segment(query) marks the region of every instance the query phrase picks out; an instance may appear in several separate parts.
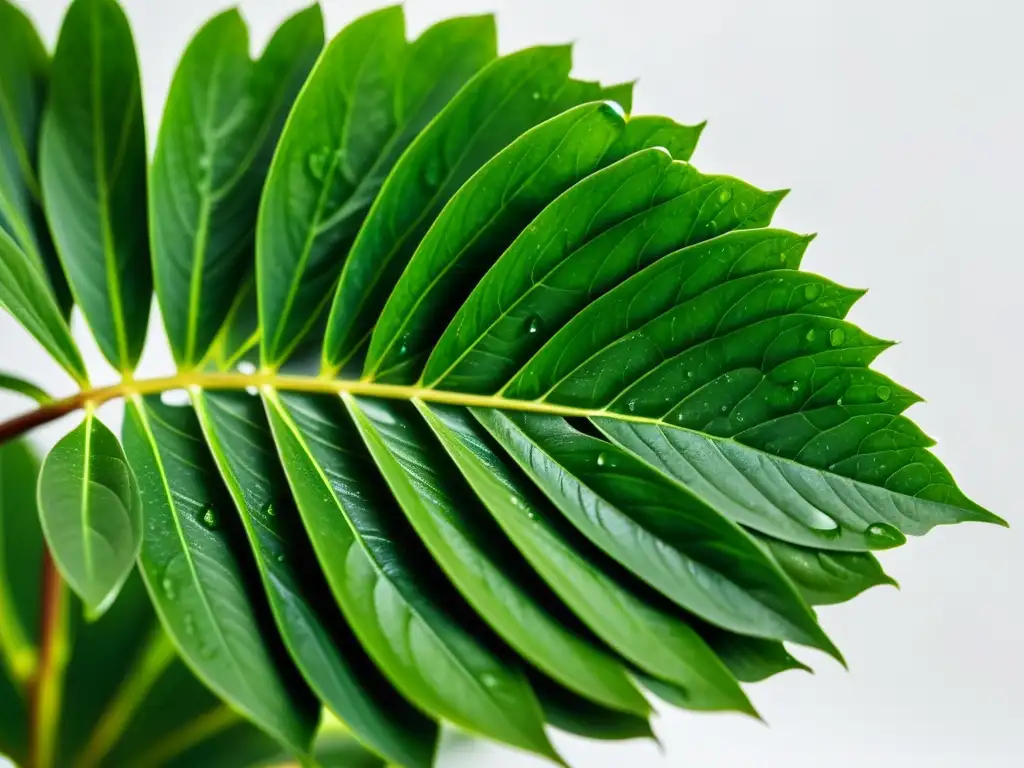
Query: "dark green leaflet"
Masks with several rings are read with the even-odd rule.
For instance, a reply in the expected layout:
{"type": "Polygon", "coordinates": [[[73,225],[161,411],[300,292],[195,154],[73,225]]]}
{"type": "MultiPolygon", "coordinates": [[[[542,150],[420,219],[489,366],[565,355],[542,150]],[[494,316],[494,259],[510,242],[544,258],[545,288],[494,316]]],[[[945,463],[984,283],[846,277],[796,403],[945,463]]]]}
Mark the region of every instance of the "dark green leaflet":
{"type": "Polygon", "coordinates": [[[402,151],[474,73],[496,56],[496,35],[491,17],[471,17],[443,22],[426,31],[415,43],[406,43],[402,8],[393,7],[366,16],[345,28],[327,47],[296,102],[278,146],[262,198],[256,241],[258,286],[262,335],[261,352],[264,365],[276,366],[285,361],[319,317],[330,296],[347,253],[379,189],[402,151]]]}
{"type": "Polygon", "coordinates": [[[49,395],[37,385],[23,378],[6,373],[0,372],[0,390],[3,390],[16,393],[33,400],[40,404],[44,404],[53,399],[49,395]]]}
{"type": "Polygon", "coordinates": [[[38,663],[37,643],[40,611],[40,576],[42,569],[43,539],[36,508],[36,488],[40,462],[26,441],[19,440],[0,445],[0,752],[23,764],[27,761],[28,739],[28,683],[38,663]]]}
{"type": "Polygon", "coordinates": [[[66,313],[71,303],[70,294],[47,227],[41,205],[41,193],[37,165],[39,132],[49,83],[50,65],[49,57],[31,21],[15,6],[6,0],[0,0],[0,88],[0,226],[40,267],[44,267],[61,309],[66,313]]]}
{"type": "Polygon", "coordinates": [[[147,228],[147,164],[145,131],[136,52],[129,23],[116,0],[74,0],[64,20],[53,63],[49,104],[43,123],[40,152],[40,173],[47,218],[72,292],[104,355],[118,371],[132,371],[141,353],[149,319],[152,289],[147,228]]]}
{"type": "Polygon", "coordinates": [[[810,645],[841,658],[792,584],[770,558],[740,528],[621,449],[577,431],[561,418],[474,408],[473,413],[569,520],[592,542],[676,603],[712,624],[743,634],[810,645]]]}
{"type": "MultiPolygon", "coordinates": [[[[676,160],[689,161],[695,149],[704,127],[704,123],[694,126],[682,125],[667,117],[655,116],[640,116],[630,118],[621,136],[609,149],[604,159],[605,164],[611,164],[643,148],[662,147],[676,160]]],[[[613,94],[605,97],[615,99],[613,94]]]]}
{"type": "Polygon", "coordinates": [[[655,738],[648,717],[603,707],[590,700],[577,695],[540,674],[532,674],[530,678],[531,684],[538,696],[547,722],[560,730],[590,739],[609,740],[621,740],[641,738],[655,738]]]}
{"type": "Polygon", "coordinates": [[[223,324],[239,286],[251,269],[253,239],[260,194],[285,119],[323,45],[323,25],[320,9],[314,5],[283,24],[257,61],[250,60],[248,28],[236,8],[212,18],[190,43],[178,67],[165,108],[150,181],[150,220],[156,290],[171,347],[178,365],[187,368],[200,362],[223,324]]]}
{"type": "Polygon", "coordinates": [[[364,368],[364,377],[399,383],[414,381],[420,372],[415,359],[425,357],[440,330],[473,286],[513,238],[546,204],[598,167],[610,146],[619,136],[625,126],[625,116],[614,103],[598,102],[578,106],[527,131],[491,159],[457,191],[420,242],[376,322],[364,368]],[[402,372],[390,375],[393,369],[402,366],[402,372]]]}
{"type": "Polygon", "coordinates": [[[431,430],[439,426],[429,410],[421,406],[422,419],[413,405],[350,399],[347,405],[377,465],[414,529],[442,568],[478,614],[521,655],[558,682],[581,695],[609,708],[644,715],[649,712],[646,702],[630,682],[621,664],[550,615],[542,601],[545,591],[542,583],[535,585],[528,565],[510,552],[499,528],[490,524],[481,506],[473,503],[473,489],[467,486],[454,466],[437,455],[439,446],[431,430]]]}
{"type": "Polygon", "coordinates": [[[869,588],[885,584],[898,586],[896,582],[884,572],[877,559],[871,553],[824,551],[793,545],[766,537],[759,537],[764,545],[797,586],[808,602],[813,605],[831,605],[849,601],[869,588]]]}
{"type": "Polygon", "coordinates": [[[40,519],[47,542],[61,575],[83,600],[88,613],[94,618],[100,615],[112,604],[134,565],[142,540],[142,507],[138,484],[117,438],[89,409],[82,424],[57,443],[47,456],[42,467],[39,486],[40,519]]]}
{"type": "Polygon", "coordinates": [[[139,565],[162,624],[185,661],[209,687],[292,752],[305,753],[310,746],[317,714],[314,701],[276,642],[276,633],[267,632],[267,619],[250,569],[249,554],[233,510],[231,499],[218,476],[192,408],[164,406],[158,399],[132,399],[127,408],[124,430],[125,447],[139,480],[147,521],[139,565]]]}
{"type": "Polygon", "coordinates": [[[430,406],[431,424],[445,448],[506,535],[551,588],[602,640],[633,664],[653,675],[660,676],[688,692],[687,708],[699,710],[734,710],[751,713],[753,709],[734,677],[692,627],[671,613],[655,607],[628,589],[597,565],[601,557],[524,478],[511,470],[473,418],[463,408],[430,406]]]}
{"type": "MultiPolygon", "coordinates": [[[[525,131],[555,114],[554,106],[564,90],[581,85],[568,79],[572,55],[569,47],[538,47],[511,54],[494,61],[467,85],[416,140],[394,168],[372,208],[346,262],[331,311],[324,348],[324,367],[337,371],[363,347],[385,302],[425,233],[454,194],[486,162],[525,131]]],[[[573,105],[559,104],[561,110],[573,105]]],[[[579,90],[585,102],[588,96],[579,90]]]]}
{"type": "Polygon", "coordinates": [[[799,669],[810,672],[810,669],[790,654],[783,643],[732,633],[701,623],[699,631],[723,662],[737,679],[745,683],[759,682],[782,672],[799,669]]]}
{"type": "Polygon", "coordinates": [[[80,384],[86,384],[88,379],[85,367],[67,323],[50,287],[40,271],[30,259],[5,232],[0,231],[0,303],[46,350],[61,367],[80,384]]]}
{"type": "Polygon", "coordinates": [[[436,749],[437,725],[412,708],[377,671],[337,612],[332,614],[332,599],[286,485],[260,399],[245,394],[195,393],[192,399],[213,455],[245,525],[279,630],[296,664],[320,700],[330,707],[359,737],[393,762],[410,766],[430,766],[436,749]]]}
{"type": "Polygon", "coordinates": [[[271,426],[296,501],[319,561],[345,617],[367,652],[409,700],[423,709],[471,731],[548,756],[555,755],[543,731],[543,715],[525,679],[465,628],[464,608],[404,520],[362,445],[359,434],[338,397],[265,393],[271,426]]]}
{"type": "MultiPolygon", "coordinates": [[[[496,155],[457,192],[423,238],[389,298],[374,329],[364,369],[364,377],[392,383],[411,383],[416,380],[428,355],[456,311],[480,279],[518,235],[543,208],[588,175],[620,157],[650,147],[651,130],[632,130],[616,106],[607,102],[592,102],[571,109],[529,130],[496,155]]],[[[655,138],[676,132],[686,139],[670,143],[687,158],[692,150],[693,129],[667,121],[655,138]]],[[[620,178],[609,178],[606,188],[615,190],[622,182],[620,178]]],[[[593,200],[603,199],[598,189],[588,189],[593,200]]]]}
{"type": "MultiPolygon", "coordinates": [[[[764,192],[730,177],[705,176],[686,163],[675,161],[664,149],[650,148],[633,154],[584,180],[545,209],[503,254],[459,310],[432,353],[422,377],[425,385],[458,391],[493,392],[505,385],[502,393],[513,398],[535,399],[548,391],[536,386],[534,354],[553,356],[560,345],[559,329],[601,294],[668,253],[731,229],[764,226],[781,197],[778,193],[764,192]]],[[[586,356],[592,348],[582,344],[573,354],[586,356]]]]}

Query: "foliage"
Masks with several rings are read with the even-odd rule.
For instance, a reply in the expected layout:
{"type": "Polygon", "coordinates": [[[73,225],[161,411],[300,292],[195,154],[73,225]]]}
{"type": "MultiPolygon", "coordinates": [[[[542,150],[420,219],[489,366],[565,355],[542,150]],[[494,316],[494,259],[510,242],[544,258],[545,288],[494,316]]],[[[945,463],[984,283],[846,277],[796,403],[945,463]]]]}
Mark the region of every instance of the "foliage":
{"type": "Polygon", "coordinates": [[[537,47],[499,57],[491,17],[444,20],[409,43],[398,6],[360,18],[326,43],[317,6],[288,19],[254,61],[243,17],[231,10],[208,21],[183,54],[148,163],[137,57],[129,23],[115,0],[72,1],[51,63],[25,15],[0,1],[0,302],[82,388],[59,402],[11,371],[0,374],[0,386],[38,400],[39,409],[0,428],[0,748],[27,765],[249,765],[287,754],[328,764],[433,764],[440,722],[559,761],[546,726],[600,739],[651,737],[649,693],[679,708],[755,714],[743,686],[801,666],[784,643],[817,648],[843,660],[812,607],[843,602],[890,579],[872,554],[947,523],[1001,520],[964,496],[905,411],[920,398],[869,366],[890,345],[844,320],[862,293],[799,269],[811,237],[769,227],[784,193],[701,172],[688,162],[704,127],[630,114],[633,88],[573,80],[570,47],[537,47]],[[134,379],[154,293],[178,370],[163,379],[134,379]],[[93,389],[67,320],[74,304],[122,382],[93,389]],[[20,435],[29,428],[82,408],[85,418],[40,463],[20,435]],[[121,441],[97,418],[96,407],[118,397],[127,404],[121,441]],[[359,745],[335,736],[315,738],[323,709],[337,717],[359,745]],[[170,405],[161,394],[185,389],[188,405],[170,405]]]}

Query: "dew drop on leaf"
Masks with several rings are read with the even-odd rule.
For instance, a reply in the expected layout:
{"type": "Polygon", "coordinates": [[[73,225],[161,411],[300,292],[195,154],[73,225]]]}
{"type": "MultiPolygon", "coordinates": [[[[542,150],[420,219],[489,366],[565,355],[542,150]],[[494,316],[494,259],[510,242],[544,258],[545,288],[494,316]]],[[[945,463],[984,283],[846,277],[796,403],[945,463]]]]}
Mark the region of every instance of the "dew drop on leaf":
{"type": "Polygon", "coordinates": [[[723,187],[720,191],[718,195],[718,199],[719,203],[724,204],[728,202],[732,197],[732,192],[731,188],[727,187],[723,187]]]}
{"type": "Polygon", "coordinates": [[[609,459],[606,453],[603,452],[598,455],[596,463],[600,467],[606,466],[609,460],[609,459]]]}
{"type": "Polygon", "coordinates": [[[627,403],[627,407],[629,412],[631,413],[635,412],[637,403],[637,398],[634,397],[629,399],[627,403]]]}
{"type": "Polygon", "coordinates": [[[837,522],[829,516],[815,509],[814,514],[810,526],[815,533],[829,539],[838,537],[842,532],[841,528],[837,522]]]}
{"type": "Polygon", "coordinates": [[[841,346],[845,340],[845,332],[840,328],[835,328],[830,331],[829,339],[832,346],[837,347],[841,346]]]}
{"type": "Polygon", "coordinates": [[[486,673],[481,676],[480,680],[483,685],[489,688],[493,688],[497,686],[499,681],[497,677],[492,674],[486,673]]]}
{"type": "Polygon", "coordinates": [[[204,511],[201,517],[201,521],[204,527],[210,530],[213,530],[217,528],[219,521],[218,513],[211,507],[207,507],[204,511]]]}
{"type": "Polygon", "coordinates": [[[890,548],[900,546],[906,542],[906,538],[904,534],[894,527],[886,523],[874,523],[865,530],[865,536],[868,542],[872,547],[879,548],[890,548]]]}
{"type": "Polygon", "coordinates": [[[541,318],[537,316],[532,316],[527,319],[526,325],[526,329],[529,334],[536,334],[542,329],[543,325],[541,318]]]}
{"type": "Polygon", "coordinates": [[[876,390],[876,394],[879,399],[884,402],[888,400],[891,395],[891,388],[885,385],[879,385],[876,390]]]}
{"type": "Polygon", "coordinates": [[[816,330],[812,328],[807,333],[805,338],[809,342],[813,342],[817,335],[816,330]]]}
{"type": "Polygon", "coordinates": [[[804,296],[807,301],[813,301],[821,295],[822,291],[822,287],[820,284],[812,283],[804,286],[804,296]]]}
{"type": "Polygon", "coordinates": [[[314,180],[319,182],[323,182],[327,176],[331,160],[333,153],[329,147],[323,146],[316,149],[309,154],[307,158],[307,167],[314,180]]]}
{"type": "Polygon", "coordinates": [[[177,590],[173,580],[169,577],[164,577],[161,583],[161,587],[166,598],[167,599],[172,601],[177,598],[177,590]]]}

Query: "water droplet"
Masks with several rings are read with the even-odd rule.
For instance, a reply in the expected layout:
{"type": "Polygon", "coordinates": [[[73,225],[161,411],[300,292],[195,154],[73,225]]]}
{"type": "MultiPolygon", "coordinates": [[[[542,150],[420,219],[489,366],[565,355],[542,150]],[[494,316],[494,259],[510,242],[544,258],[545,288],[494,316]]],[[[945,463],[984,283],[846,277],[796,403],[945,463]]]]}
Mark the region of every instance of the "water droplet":
{"type": "Polygon", "coordinates": [[[282,554],[277,555],[276,560],[279,563],[284,563],[286,559],[286,555],[282,553],[282,554]]]}
{"type": "Polygon", "coordinates": [[[315,180],[319,182],[323,182],[327,176],[330,168],[332,158],[334,154],[330,148],[326,146],[321,146],[310,153],[307,158],[307,166],[310,173],[315,180]]]}
{"type": "Polygon", "coordinates": [[[812,283],[804,286],[804,296],[807,301],[813,301],[821,295],[822,291],[822,287],[820,284],[812,283]]]}
{"type": "Polygon", "coordinates": [[[443,159],[438,155],[433,155],[428,161],[424,170],[424,179],[428,186],[435,188],[439,186],[444,176],[443,159]]]}
{"type": "Polygon", "coordinates": [[[535,520],[537,516],[536,515],[533,511],[529,511],[531,512],[528,512],[528,518],[531,520],[535,520]]]}
{"type": "Polygon", "coordinates": [[[794,392],[798,392],[800,388],[800,386],[799,382],[794,381],[791,386],[791,391],[794,392]]]}
{"type": "Polygon", "coordinates": [[[829,338],[830,342],[833,347],[841,346],[845,340],[845,332],[840,328],[835,328],[830,331],[829,338]]]}
{"type": "Polygon", "coordinates": [[[728,408],[728,406],[726,405],[722,405],[720,409],[722,413],[723,413],[727,412],[728,408]]]}
{"type": "Polygon", "coordinates": [[[211,507],[207,507],[204,511],[201,517],[201,521],[204,527],[211,530],[215,529],[218,525],[219,519],[217,512],[211,507]]]}
{"type": "Polygon", "coordinates": [[[687,378],[692,378],[694,377],[694,373],[691,369],[691,371],[687,371],[687,378]]]}
{"type": "Polygon", "coordinates": [[[882,401],[886,401],[890,398],[891,394],[891,388],[885,385],[881,385],[877,387],[876,392],[877,397],[882,401]]]}
{"type": "Polygon", "coordinates": [[[843,398],[841,397],[837,399],[837,405],[842,406],[843,404],[843,398]]]}
{"type": "Polygon", "coordinates": [[[257,371],[255,364],[249,361],[241,361],[237,366],[236,370],[240,373],[247,376],[254,375],[257,371]]]}
{"type": "Polygon", "coordinates": [[[813,531],[817,534],[826,538],[835,538],[841,535],[842,530],[838,523],[831,517],[815,509],[813,519],[809,524],[813,531]]]}
{"type": "Polygon", "coordinates": [[[883,549],[896,547],[905,543],[906,539],[905,535],[893,526],[886,523],[874,523],[865,530],[865,536],[869,544],[872,548],[883,549]]]}
{"type": "Polygon", "coordinates": [[[540,92],[536,91],[532,93],[532,99],[535,100],[540,100],[541,96],[540,92]]]}
{"type": "Polygon", "coordinates": [[[260,390],[255,386],[246,386],[245,389],[246,394],[250,396],[256,396],[260,390]]]}
{"type": "Polygon", "coordinates": [[[480,679],[482,684],[489,688],[493,688],[497,686],[499,682],[497,677],[495,675],[488,673],[484,673],[480,679]]]}
{"type": "Polygon", "coordinates": [[[541,330],[543,326],[542,321],[538,316],[531,316],[527,321],[526,327],[529,334],[535,334],[541,330]]]}
{"type": "Polygon", "coordinates": [[[732,196],[732,192],[731,188],[727,187],[723,187],[720,191],[718,195],[718,201],[722,204],[728,203],[732,196]]]}
{"type": "Polygon", "coordinates": [[[166,599],[173,601],[177,598],[177,590],[173,580],[169,577],[165,577],[161,582],[161,586],[166,599]]]}
{"type": "Polygon", "coordinates": [[[276,513],[273,503],[267,503],[263,510],[262,510],[264,515],[270,517],[275,517],[276,513]]]}
{"type": "Polygon", "coordinates": [[[806,337],[806,341],[810,342],[814,341],[817,335],[816,330],[812,328],[807,332],[806,337]]]}
{"type": "Polygon", "coordinates": [[[603,452],[598,455],[596,463],[600,467],[606,466],[609,460],[609,458],[606,453],[603,452]]]}
{"type": "Polygon", "coordinates": [[[637,403],[637,398],[634,397],[628,400],[627,405],[628,411],[631,413],[635,412],[637,403]]]}

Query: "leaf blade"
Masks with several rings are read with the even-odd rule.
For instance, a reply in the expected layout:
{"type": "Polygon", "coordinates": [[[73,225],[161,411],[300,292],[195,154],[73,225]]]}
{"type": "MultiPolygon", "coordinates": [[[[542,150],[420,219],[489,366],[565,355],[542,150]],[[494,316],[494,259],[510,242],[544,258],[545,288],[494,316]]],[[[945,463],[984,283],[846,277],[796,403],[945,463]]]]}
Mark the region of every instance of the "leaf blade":
{"type": "Polygon", "coordinates": [[[82,424],[57,443],[44,460],[39,479],[39,505],[43,531],[56,564],[65,580],[84,601],[88,614],[93,618],[100,616],[110,607],[131,571],[142,541],[142,512],[138,484],[118,440],[89,408],[82,424]]]}
{"type": "Polygon", "coordinates": [[[74,296],[108,361],[121,372],[130,372],[138,361],[145,339],[151,302],[152,280],[148,257],[149,245],[146,225],[147,159],[138,63],[130,25],[116,0],[75,0],[67,11],[53,61],[51,93],[43,125],[40,150],[40,171],[44,203],[56,246],[74,296]]]}

